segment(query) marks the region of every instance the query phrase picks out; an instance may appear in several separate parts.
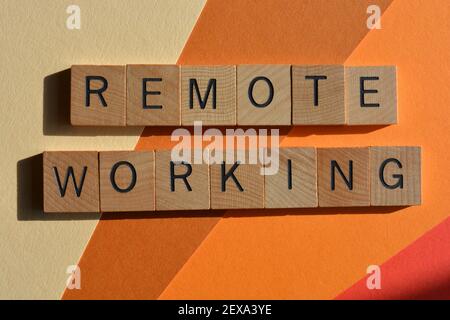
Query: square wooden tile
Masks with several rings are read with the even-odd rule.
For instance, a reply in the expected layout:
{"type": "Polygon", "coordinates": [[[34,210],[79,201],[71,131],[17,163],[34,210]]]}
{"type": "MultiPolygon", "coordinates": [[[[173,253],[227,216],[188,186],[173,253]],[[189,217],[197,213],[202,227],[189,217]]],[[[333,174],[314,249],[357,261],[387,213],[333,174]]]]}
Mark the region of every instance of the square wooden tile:
{"type": "Polygon", "coordinates": [[[177,126],[181,124],[180,107],[180,68],[176,65],[127,65],[127,125],[132,126],[177,126]]]}
{"type": "Polygon", "coordinates": [[[291,86],[290,65],[237,65],[237,119],[238,125],[252,125],[256,126],[265,125],[273,126],[278,125],[291,125],[291,86]]]}
{"type": "Polygon", "coordinates": [[[172,160],[171,150],[156,151],[156,210],[195,210],[210,209],[209,166],[207,162],[202,162],[201,156],[196,158],[196,153],[192,150],[190,161],[185,161],[181,163],[175,159],[172,160]]]}
{"type": "Polygon", "coordinates": [[[371,181],[371,206],[390,206],[421,205],[421,147],[370,147],[371,181]]]}
{"type": "Polygon", "coordinates": [[[101,207],[101,212],[153,211],[155,210],[154,202],[155,193],[154,182],[154,151],[111,151],[109,152],[100,152],[99,156],[100,162],[100,185],[101,207]]]}
{"type": "Polygon", "coordinates": [[[98,152],[87,152],[66,151],[62,152],[43,152],[44,209],[44,212],[53,212],[57,213],[70,212],[99,212],[99,185],[98,156],[98,152]]]}
{"type": "Polygon", "coordinates": [[[292,117],[294,125],[337,125],[346,123],[345,112],[345,102],[344,95],[345,91],[344,84],[344,67],[340,65],[328,65],[306,66],[292,65],[292,117]]]}
{"type": "Polygon", "coordinates": [[[396,66],[381,66],[377,67],[345,67],[345,81],[346,103],[347,117],[349,125],[384,125],[397,123],[397,97],[396,70],[396,66]]]}
{"type": "Polygon", "coordinates": [[[274,175],[265,175],[265,208],[305,208],[318,207],[317,184],[316,148],[279,148],[279,166],[278,173],[274,175]]]}
{"type": "Polygon", "coordinates": [[[202,121],[203,125],[236,125],[236,67],[232,65],[226,66],[181,66],[181,107],[182,125],[187,126],[193,125],[195,121],[202,121]]]}
{"type": "Polygon", "coordinates": [[[71,69],[71,107],[70,116],[72,125],[85,126],[126,126],[126,81],[125,66],[93,65],[74,65],[71,69]]]}
{"type": "Polygon", "coordinates": [[[233,158],[224,156],[224,161],[219,164],[210,164],[211,198],[211,209],[239,209],[264,208],[264,181],[263,168],[260,163],[250,164],[249,162],[248,153],[245,152],[244,157],[241,162],[235,153],[233,158]]]}
{"type": "Polygon", "coordinates": [[[370,200],[369,148],[317,148],[318,166],[318,175],[319,207],[339,207],[370,206],[370,200]]]}

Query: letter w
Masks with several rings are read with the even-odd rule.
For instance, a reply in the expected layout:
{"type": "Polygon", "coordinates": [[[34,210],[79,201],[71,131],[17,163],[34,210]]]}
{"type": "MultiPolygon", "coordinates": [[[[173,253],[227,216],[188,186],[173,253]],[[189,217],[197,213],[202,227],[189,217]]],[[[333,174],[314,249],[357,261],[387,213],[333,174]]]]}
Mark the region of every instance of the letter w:
{"type": "Polygon", "coordinates": [[[87,170],[87,166],[84,166],[82,175],[80,181],[80,183],[79,188],[76,181],[74,173],[74,170],[72,166],[69,166],[66,172],[65,180],[63,186],[61,183],[60,178],[57,167],[53,167],[56,178],[61,196],[62,197],[66,196],[65,195],[69,179],[69,177],[72,177],[72,179],[77,197],[80,197],[84,183],[85,178],[87,170]]]}

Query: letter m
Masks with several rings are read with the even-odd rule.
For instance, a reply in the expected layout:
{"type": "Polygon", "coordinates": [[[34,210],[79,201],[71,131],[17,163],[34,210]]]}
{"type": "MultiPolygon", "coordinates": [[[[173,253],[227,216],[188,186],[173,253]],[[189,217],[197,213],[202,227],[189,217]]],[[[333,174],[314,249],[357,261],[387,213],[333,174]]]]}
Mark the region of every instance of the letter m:
{"type": "Polygon", "coordinates": [[[197,79],[190,79],[189,82],[189,108],[192,109],[194,108],[194,88],[201,109],[205,109],[211,90],[212,92],[212,108],[216,110],[216,83],[217,83],[216,79],[209,79],[206,91],[202,99],[200,91],[197,81],[197,79]]]}

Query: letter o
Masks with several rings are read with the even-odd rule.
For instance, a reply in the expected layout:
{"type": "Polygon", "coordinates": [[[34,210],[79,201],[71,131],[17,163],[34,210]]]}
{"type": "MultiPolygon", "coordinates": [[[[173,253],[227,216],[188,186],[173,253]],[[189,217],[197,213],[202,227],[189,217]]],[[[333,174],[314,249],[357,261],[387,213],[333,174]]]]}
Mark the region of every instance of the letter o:
{"type": "Polygon", "coordinates": [[[272,102],[274,95],[274,90],[272,82],[266,77],[262,76],[258,76],[253,79],[250,83],[248,91],[248,95],[251,102],[255,107],[262,108],[266,107],[272,102]],[[253,90],[255,85],[257,81],[261,81],[259,80],[265,81],[267,84],[269,88],[269,96],[267,100],[263,103],[257,103],[254,98],[253,95],[253,90]]]}
{"type": "Polygon", "coordinates": [[[126,193],[130,191],[135,187],[137,179],[137,176],[136,171],[133,165],[127,161],[120,161],[116,163],[115,163],[111,170],[110,175],[110,180],[113,187],[116,191],[122,193],[126,193]],[[115,175],[118,168],[123,165],[127,166],[130,170],[132,175],[131,181],[128,187],[126,188],[120,188],[117,184],[115,180],[115,175]]]}

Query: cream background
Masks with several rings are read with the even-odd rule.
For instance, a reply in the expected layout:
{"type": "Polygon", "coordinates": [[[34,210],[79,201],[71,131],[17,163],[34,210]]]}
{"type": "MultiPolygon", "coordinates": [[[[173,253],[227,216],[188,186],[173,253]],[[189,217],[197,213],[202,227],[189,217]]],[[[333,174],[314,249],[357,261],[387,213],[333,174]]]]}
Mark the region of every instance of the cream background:
{"type": "MultiPolygon", "coordinates": [[[[0,172],[1,209],[0,238],[0,299],[59,299],[65,287],[67,266],[77,263],[98,221],[98,215],[69,216],[62,215],[48,216],[28,203],[35,200],[40,184],[29,176],[32,169],[29,164],[36,160],[18,162],[47,150],[100,150],[133,149],[143,128],[114,129],[100,128],[73,128],[55,112],[57,107],[62,107],[59,82],[64,76],[54,76],[46,79],[46,92],[44,100],[44,79],[48,76],[69,68],[74,64],[175,63],[204,5],[205,0],[188,1],[164,0],[159,1],[81,0],[65,1],[45,0],[1,0],[0,5],[0,28],[1,51],[0,92],[1,96],[0,139],[2,154],[2,168],[0,172]],[[66,25],[66,7],[72,3],[81,7],[81,30],[67,30],[66,25]]],[[[81,287],[83,278],[81,269],[81,287]]]]}

